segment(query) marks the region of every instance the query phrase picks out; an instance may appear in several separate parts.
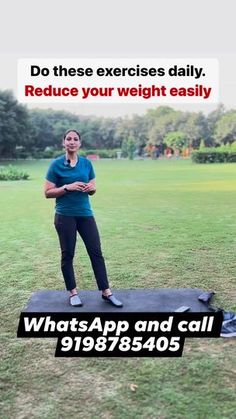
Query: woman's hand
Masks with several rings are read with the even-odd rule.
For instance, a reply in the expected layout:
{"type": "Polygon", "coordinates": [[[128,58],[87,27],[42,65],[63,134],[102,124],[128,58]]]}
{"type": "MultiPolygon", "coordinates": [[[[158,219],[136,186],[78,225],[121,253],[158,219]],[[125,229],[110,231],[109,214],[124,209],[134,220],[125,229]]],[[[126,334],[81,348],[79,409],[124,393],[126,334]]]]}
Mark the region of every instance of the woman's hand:
{"type": "Polygon", "coordinates": [[[74,182],[70,184],[65,185],[68,191],[79,191],[83,192],[86,185],[86,184],[82,182],[77,181],[75,182],[74,182]]]}
{"type": "Polygon", "coordinates": [[[66,190],[71,192],[76,191],[84,192],[90,194],[88,195],[93,195],[96,191],[95,179],[93,179],[88,183],[86,183],[77,181],[70,184],[66,184],[60,187],[56,187],[56,184],[53,183],[47,180],[45,182],[44,190],[46,199],[47,198],[56,198],[66,194],[66,190]]]}
{"type": "Polygon", "coordinates": [[[86,184],[85,185],[83,191],[84,192],[89,193],[91,195],[95,193],[96,192],[96,188],[95,183],[96,182],[92,181],[86,184]]]}

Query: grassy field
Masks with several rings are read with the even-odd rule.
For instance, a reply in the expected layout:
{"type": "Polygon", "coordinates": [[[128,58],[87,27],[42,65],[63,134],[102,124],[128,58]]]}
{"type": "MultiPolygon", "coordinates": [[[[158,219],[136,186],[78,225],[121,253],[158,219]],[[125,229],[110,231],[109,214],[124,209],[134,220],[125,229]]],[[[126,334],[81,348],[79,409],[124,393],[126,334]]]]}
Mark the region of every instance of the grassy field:
{"type": "MultiPolygon", "coordinates": [[[[0,248],[1,306],[1,417],[6,418],[125,418],[170,418],[211,419],[235,417],[236,363],[235,339],[188,339],[185,343],[183,358],[117,358],[84,358],[54,359],[56,339],[16,339],[16,333],[20,312],[33,291],[41,289],[60,289],[64,287],[60,270],[58,241],[53,225],[54,201],[44,199],[42,190],[44,175],[49,162],[18,162],[20,166],[30,173],[31,181],[0,182],[1,200],[0,248]],[[132,391],[132,384],[138,386],[132,391]]],[[[91,200],[99,228],[111,286],[117,288],[190,287],[216,291],[215,305],[236,311],[236,293],[235,289],[236,267],[235,259],[236,245],[236,164],[195,165],[188,161],[163,161],[99,161],[94,163],[97,176],[97,193],[91,200]]],[[[79,242],[75,267],[80,289],[96,289],[89,261],[81,242],[79,242]]]]}

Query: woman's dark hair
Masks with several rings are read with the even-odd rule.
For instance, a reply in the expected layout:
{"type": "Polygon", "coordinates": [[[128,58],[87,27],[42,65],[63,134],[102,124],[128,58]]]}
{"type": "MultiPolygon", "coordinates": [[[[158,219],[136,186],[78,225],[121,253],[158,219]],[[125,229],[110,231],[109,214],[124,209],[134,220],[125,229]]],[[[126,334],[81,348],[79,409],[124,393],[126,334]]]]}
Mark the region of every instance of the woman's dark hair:
{"type": "Polygon", "coordinates": [[[78,135],[80,142],[81,140],[81,136],[79,132],[77,130],[73,129],[71,129],[67,130],[64,134],[63,139],[65,140],[66,137],[69,132],[74,132],[78,135]]]}

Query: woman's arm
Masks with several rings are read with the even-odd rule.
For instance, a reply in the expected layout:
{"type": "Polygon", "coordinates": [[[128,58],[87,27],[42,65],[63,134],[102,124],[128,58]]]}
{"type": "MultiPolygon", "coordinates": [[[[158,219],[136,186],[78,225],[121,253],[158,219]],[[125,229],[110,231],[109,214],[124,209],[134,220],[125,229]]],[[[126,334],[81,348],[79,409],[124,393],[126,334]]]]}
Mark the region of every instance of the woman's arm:
{"type": "Polygon", "coordinates": [[[48,198],[56,198],[61,196],[65,194],[69,191],[69,192],[76,191],[83,191],[84,189],[84,185],[86,185],[82,182],[75,182],[70,184],[66,184],[60,187],[56,187],[56,184],[47,180],[45,182],[44,189],[45,197],[48,198]]]}
{"type": "Polygon", "coordinates": [[[66,194],[66,190],[64,189],[66,186],[67,185],[62,185],[64,186],[58,188],[55,184],[47,180],[46,180],[44,185],[44,189],[45,197],[48,198],[56,198],[61,196],[65,194],[66,194]]]}

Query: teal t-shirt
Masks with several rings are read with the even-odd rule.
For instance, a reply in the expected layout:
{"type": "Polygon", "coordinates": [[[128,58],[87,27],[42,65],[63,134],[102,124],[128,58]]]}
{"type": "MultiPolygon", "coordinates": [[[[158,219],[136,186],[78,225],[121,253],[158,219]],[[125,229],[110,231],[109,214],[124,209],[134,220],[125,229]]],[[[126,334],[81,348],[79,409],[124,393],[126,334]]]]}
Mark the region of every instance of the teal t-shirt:
{"type": "MultiPolygon", "coordinates": [[[[71,167],[68,163],[65,154],[53,160],[47,171],[46,178],[49,181],[53,183],[58,187],[78,181],[86,183],[95,178],[95,175],[93,167],[90,161],[83,157],[79,156],[75,167],[71,167]]],[[[77,191],[71,191],[57,198],[55,207],[56,213],[69,216],[93,216],[93,212],[91,208],[88,193],[77,191]]]]}

